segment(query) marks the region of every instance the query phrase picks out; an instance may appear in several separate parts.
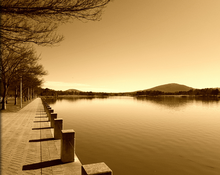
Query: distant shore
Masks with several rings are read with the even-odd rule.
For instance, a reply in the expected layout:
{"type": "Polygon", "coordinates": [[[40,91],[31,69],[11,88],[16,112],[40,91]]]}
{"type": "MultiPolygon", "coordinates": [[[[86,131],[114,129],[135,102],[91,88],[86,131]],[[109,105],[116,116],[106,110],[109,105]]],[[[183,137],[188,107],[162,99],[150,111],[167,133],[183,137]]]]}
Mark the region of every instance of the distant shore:
{"type": "MultiPolygon", "coordinates": [[[[148,95],[131,95],[129,96],[138,97],[183,97],[181,98],[188,97],[210,97],[214,98],[212,97],[220,98],[220,95],[214,96],[210,96],[194,95],[154,95],[156,96],[148,95]]],[[[100,95],[102,94],[98,95],[97,94],[93,95],[81,95],[75,94],[73,95],[58,95],[58,97],[69,98],[82,98],[80,97],[88,98],[95,97],[99,98],[103,98],[108,97],[113,95],[100,95]]],[[[42,96],[40,97],[47,98],[57,98],[54,96],[42,96]]],[[[127,96],[129,95],[125,95],[123,96],[127,96]]],[[[119,95],[122,96],[124,95],[119,95]]]]}
{"type": "MultiPolygon", "coordinates": [[[[71,98],[76,97],[74,98],[87,97],[91,97],[89,98],[94,97],[107,97],[110,95],[81,95],[76,94],[72,95],[59,95],[57,96],[58,98],[61,97],[66,97],[71,98]]],[[[41,96],[43,98],[56,98],[56,96],[41,96]]]]}
{"type": "Polygon", "coordinates": [[[172,97],[187,98],[213,98],[220,99],[220,95],[214,96],[209,96],[195,95],[154,95],[156,96],[150,95],[137,95],[134,97],[172,97]]]}

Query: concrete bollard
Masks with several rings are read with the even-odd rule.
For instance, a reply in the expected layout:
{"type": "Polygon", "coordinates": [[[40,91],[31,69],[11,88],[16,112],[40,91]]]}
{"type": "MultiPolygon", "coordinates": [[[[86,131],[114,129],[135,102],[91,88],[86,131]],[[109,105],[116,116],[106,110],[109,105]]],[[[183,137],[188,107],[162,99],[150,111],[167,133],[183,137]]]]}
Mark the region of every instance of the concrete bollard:
{"type": "Polygon", "coordinates": [[[81,170],[82,170],[82,174],[80,175],[113,175],[113,173],[111,169],[103,162],[99,163],[85,165],[82,165],[81,170]]]}
{"type": "Polygon", "coordinates": [[[57,113],[51,113],[51,127],[55,128],[54,127],[54,121],[57,117],[57,113]]]}
{"type": "MultiPolygon", "coordinates": [[[[46,107],[45,111],[46,111],[47,116],[50,116],[49,115],[49,110],[52,108],[50,107],[46,107]]],[[[50,117],[48,117],[48,118],[49,118],[50,117]]]]}
{"type": "Polygon", "coordinates": [[[44,104],[45,112],[47,109],[48,108],[51,106],[47,105],[44,104]]]}
{"type": "Polygon", "coordinates": [[[51,113],[55,112],[54,111],[53,109],[49,109],[48,116],[49,121],[51,121],[51,113]]]}
{"type": "Polygon", "coordinates": [[[43,101],[43,106],[45,111],[46,111],[46,107],[47,107],[43,101]]]}
{"type": "Polygon", "coordinates": [[[45,108],[50,107],[49,105],[44,103],[45,108]]]}
{"type": "Polygon", "coordinates": [[[61,130],[62,137],[61,138],[61,160],[63,163],[68,162],[72,162],[74,161],[75,151],[75,131],[72,129],[68,129],[70,130],[61,130]]]}
{"type": "Polygon", "coordinates": [[[47,112],[47,107],[50,107],[45,100],[42,99],[42,103],[44,107],[45,112],[47,112]]]}
{"type": "Polygon", "coordinates": [[[54,138],[57,139],[61,139],[62,135],[61,134],[61,130],[63,129],[62,124],[63,126],[63,119],[54,119],[54,138]]]}

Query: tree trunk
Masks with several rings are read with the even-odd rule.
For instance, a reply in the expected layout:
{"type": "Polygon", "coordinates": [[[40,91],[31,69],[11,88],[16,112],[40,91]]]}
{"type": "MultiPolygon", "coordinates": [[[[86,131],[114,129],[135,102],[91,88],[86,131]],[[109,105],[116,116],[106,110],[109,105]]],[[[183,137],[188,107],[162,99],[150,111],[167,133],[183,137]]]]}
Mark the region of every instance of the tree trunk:
{"type": "Polygon", "coordinates": [[[2,110],[6,110],[6,99],[7,98],[3,97],[2,102],[2,110]]]}
{"type": "Polygon", "coordinates": [[[28,92],[27,91],[28,95],[28,99],[27,97],[28,101],[30,100],[29,93],[29,86],[27,90],[28,92]]]}
{"type": "Polygon", "coordinates": [[[7,93],[8,89],[7,85],[2,86],[4,87],[3,93],[2,106],[2,110],[6,110],[7,97],[7,93]]]}
{"type": "Polygon", "coordinates": [[[31,88],[34,90],[32,90],[33,94],[33,98],[32,96],[33,100],[35,98],[34,89],[35,88],[31,88]]]}
{"type": "Polygon", "coordinates": [[[22,108],[22,76],[20,76],[20,108],[22,108]]]}
{"type": "Polygon", "coordinates": [[[30,100],[32,100],[32,88],[30,88],[30,100]]]}
{"type": "Polygon", "coordinates": [[[15,87],[15,94],[14,101],[15,99],[14,104],[15,105],[17,105],[17,87],[15,87]]]}

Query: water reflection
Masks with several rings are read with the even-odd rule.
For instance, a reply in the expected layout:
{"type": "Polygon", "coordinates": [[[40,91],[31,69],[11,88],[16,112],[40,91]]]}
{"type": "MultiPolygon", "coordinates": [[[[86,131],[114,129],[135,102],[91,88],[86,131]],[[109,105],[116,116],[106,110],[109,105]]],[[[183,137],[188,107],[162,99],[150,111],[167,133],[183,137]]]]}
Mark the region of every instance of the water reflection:
{"type": "Polygon", "coordinates": [[[95,99],[106,99],[110,97],[106,96],[97,96],[99,97],[95,96],[91,96],[79,97],[75,97],[69,96],[71,97],[66,97],[50,98],[46,98],[46,101],[50,104],[55,104],[57,101],[60,102],[64,100],[71,102],[75,102],[79,100],[87,100],[89,101],[95,99]]]}
{"type": "Polygon", "coordinates": [[[219,99],[216,97],[204,97],[200,96],[196,97],[192,96],[157,96],[153,97],[147,96],[141,96],[137,97],[134,97],[134,99],[139,100],[137,101],[150,102],[161,106],[165,106],[165,107],[174,109],[175,108],[181,108],[192,103],[196,101],[197,102],[201,102],[205,104],[217,104],[219,103],[219,99]]]}
{"type": "Polygon", "coordinates": [[[199,96],[195,98],[197,101],[200,101],[205,104],[218,104],[220,100],[220,98],[214,97],[216,96],[211,97],[207,97],[199,96]]]}
{"type": "Polygon", "coordinates": [[[220,161],[219,146],[220,148],[220,139],[219,135],[220,131],[220,120],[219,116],[220,112],[220,104],[218,98],[210,98],[186,96],[176,96],[140,97],[114,96],[116,97],[102,98],[87,97],[61,98],[55,99],[51,98],[45,99],[57,113],[59,118],[63,118],[63,125],[64,129],[73,129],[77,132],[76,143],[77,154],[83,164],[86,164],[103,161],[112,169],[115,175],[126,174],[126,175],[143,174],[150,174],[159,175],[163,174],[194,175],[200,174],[205,175],[211,175],[218,174],[220,161]],[[160,110],[161,106],[170,110],[160,110]],[[188,110],[180,110],[186,106],[188,110]]]}
{"type": "MultiPolygon", "coordinates": [[[[137,96],[139,97],[134,97],[134,100],[145,102],[150,102],[157,105],[164,106],[170,108],[178,108],[183,107],[190,104],[194,102],[201,102],[202,104],[213,105],[211,104],[215,104],[217,105],[219,103],[220,99],[216,97],[210,97],[196,96],[198,97],[192,96],[153,96],[155,97],[147,96],[137,96]]],[[[55,104],[56,102],[60,102],[64,100],[67,101],[72,102],[76,102],[80,100],[86,100],[90,101],[96,99],[107,99],[111,97],[103,96],[105,97],[99,96],[101,97],[91,96],[92,97],[87,96],[85,97],[68,97],[50,98],[46,98],[46,101],[50,104],[55,104]]]]}

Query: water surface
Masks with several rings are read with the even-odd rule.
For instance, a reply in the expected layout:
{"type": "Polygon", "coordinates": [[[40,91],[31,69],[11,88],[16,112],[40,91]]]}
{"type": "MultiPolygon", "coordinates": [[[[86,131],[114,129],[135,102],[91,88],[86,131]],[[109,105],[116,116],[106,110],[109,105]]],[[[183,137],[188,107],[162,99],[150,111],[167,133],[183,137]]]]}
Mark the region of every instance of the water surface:
{"type": "Polygon", "coordinates": [[[58,115],[58,118],[63,118],[64,124],[64,129],[74,129],[76,133],[76,153],[83,164],[105,162],[113,171],[113,175],[174,175],[220,175],[220,102],[215,99],[199,99],[184,97],[154,97],[150,98],[142,97],[138,98],[128,97],[111,97],[109,98],[62,98],[55,100],[50,100],[50,105],[58,115]]]}

